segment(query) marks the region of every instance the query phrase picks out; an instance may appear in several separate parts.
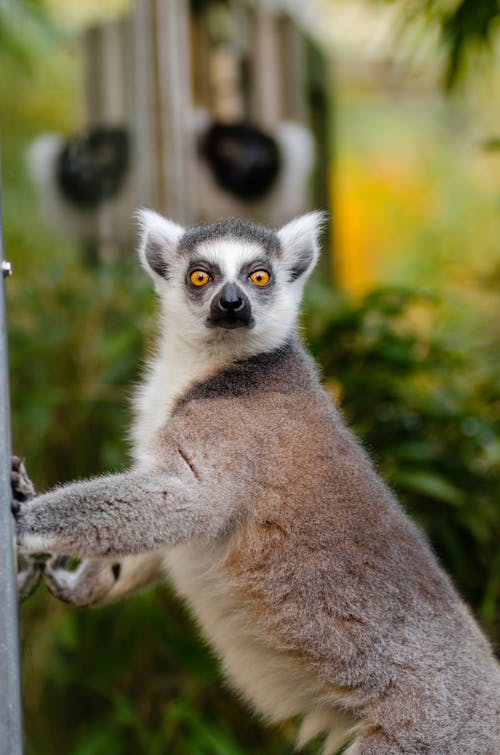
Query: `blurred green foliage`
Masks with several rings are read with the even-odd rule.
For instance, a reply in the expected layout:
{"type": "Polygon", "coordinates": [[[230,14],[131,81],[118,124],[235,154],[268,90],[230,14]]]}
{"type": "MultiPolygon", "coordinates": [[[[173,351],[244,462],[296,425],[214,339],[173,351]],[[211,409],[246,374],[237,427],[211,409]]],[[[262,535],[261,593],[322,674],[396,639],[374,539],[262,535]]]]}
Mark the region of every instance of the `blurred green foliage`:
{"type": "Polygon", "coordinates": [[[492,47],[494,33],[497,29],[500,15],[500,3],[496,0],[460,0],[453,9],[445,11],[442,17],[442,30],[444,41],[448,49],[448,60],[445,83],[449,88],[453,85],[460,74],[467,48],[474,46],[492,47]]]}
{"type": "Polygon", "coordinates": [[[403,26],[411,25],[414,20],[418,19],[428,23],[430,28],[437,25],[440,35],[440,41],[445,53],[445,66],[443,84],[446,89],[452,89],[466,71],[470,72],[470,53],[477,52],[491,51],[500,18],[500,0],[383,0],[400,8],[400,17],[403,26]]]}
{"type": "Polygon", "coordinates": [[[0,0],[0,60],[8,60],[28,70],[36,64],[40,51],[44,44],[50,45],[60,34],[50,17],[44,0],[0,0]]]}

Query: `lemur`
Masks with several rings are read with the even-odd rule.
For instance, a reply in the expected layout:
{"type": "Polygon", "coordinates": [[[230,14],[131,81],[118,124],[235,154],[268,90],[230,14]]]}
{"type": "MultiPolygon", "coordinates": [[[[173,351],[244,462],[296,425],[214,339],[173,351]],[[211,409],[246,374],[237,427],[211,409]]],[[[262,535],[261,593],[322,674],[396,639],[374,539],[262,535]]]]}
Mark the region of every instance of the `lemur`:
{"type": "Polygon", "coordinates": [[[133,430],[133,464],[127,471],[68,484],[19,504],[16,516],[19,547],[31,553],[47,553],[84,559],[73,575],[49,562],[44,573],[49,587],[56,596],[79,605],[108,603],[169,574],[214,649],[231,684],[270,723],[300,717],[298,747],[324,732],[324,755],[346,744],[349,755],[497,755],[500,751],[500,671],[488,642],[431,551],[421,531],[408,519],[322,387],[316,367],[297,336],[297,320],[304,284],[317,261],[321,214],[309,212],[276,231],[234,219],[186,229],[149,210],[140,211],[140,259],[155,283],[161,306],[161,328],[158,346],[136,399],[133,430]]]}

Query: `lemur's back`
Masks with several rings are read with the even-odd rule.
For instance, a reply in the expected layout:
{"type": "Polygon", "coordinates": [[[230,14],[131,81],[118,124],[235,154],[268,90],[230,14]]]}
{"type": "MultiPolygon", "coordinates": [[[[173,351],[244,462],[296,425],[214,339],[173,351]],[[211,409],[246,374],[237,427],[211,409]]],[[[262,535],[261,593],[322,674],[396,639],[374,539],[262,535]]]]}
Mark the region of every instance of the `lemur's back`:
{"type": "Polygon", "coordinates": [[[390,736],[407,753],[500,753],[499,672],[488,645],[415,526],[409,522],[320,387],[309,359],[297,345],[244,362],[196,386],[177,406],[168,428],[184,440],[184,452],[198,475],[218,474],[210,463],[210,446],[218,438],[228,465],[240,469],[242,493],[247,499],[246,513],[214,546],[193,542],[171,552],[170,564],[174,579],[219,652],[231,680],[271,719],[278,720],[299,714],[307,715],[305,727],[333,730],[331,744],[339,745],[339,717],[345,732],[357,720],[362,730],[372,729],[373,738],[390,736]],[[383,734],[377,730],[377,721],[383,721],[383,734]],[[199,443],[205,432],[207,447],[199,443]]]}

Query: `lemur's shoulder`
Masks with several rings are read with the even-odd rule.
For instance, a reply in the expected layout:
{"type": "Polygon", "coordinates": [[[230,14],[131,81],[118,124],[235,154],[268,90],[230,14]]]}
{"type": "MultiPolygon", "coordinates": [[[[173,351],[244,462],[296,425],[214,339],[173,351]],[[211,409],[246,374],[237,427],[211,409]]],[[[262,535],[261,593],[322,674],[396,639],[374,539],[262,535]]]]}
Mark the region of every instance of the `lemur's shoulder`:
{"type": "Polygon", "coordinates": [[[159,438],[158,459],[163,456],[162,446],[167,452],[172,443],[180,446],[202,475],[238,474],[243,489],[255,499],[268,499],[268,490],[280,486],[283,490],[296,484],[299,489],[305,479],[321,479],[320,468],[328,469],[332,455],[344,453],[354,441],[322,387],[315,363],[298,341],[293,339],[278,349],[243,360],[196,384],[179,399],[159,438]]]}
{"type": "Polygon", "coordinates": [[[295,337],[280,348],[239,362],[192,387],[177,403],[164,430],[165,438],[182,446],[202,474],[238,474],[241,484],[259,509],[259,500],[265,508],[270,505],[269,491],[276,492],[275,501],[306,509],[315,506],[329,494],[346,463],[357,470],[356,477],[372,477],[371,465],[363,450],[324,390],[314,360],[295,337]]]}
{"type": "Polygon", "coordinates": [[[262,398],[268,394],[279,393],[285,395],[302,393],[304,398],[322,393],[319,373],[316,365],[297,338],[292,338],[281,346],[269,352],[257,354],[244,360],[239,361],[191,387],[177,402],[173,410],[174,415],[183,411],[191,402],[203,400],[228,399],[240,399],[246,397],[253,397],[258,393],[262,398]]]}

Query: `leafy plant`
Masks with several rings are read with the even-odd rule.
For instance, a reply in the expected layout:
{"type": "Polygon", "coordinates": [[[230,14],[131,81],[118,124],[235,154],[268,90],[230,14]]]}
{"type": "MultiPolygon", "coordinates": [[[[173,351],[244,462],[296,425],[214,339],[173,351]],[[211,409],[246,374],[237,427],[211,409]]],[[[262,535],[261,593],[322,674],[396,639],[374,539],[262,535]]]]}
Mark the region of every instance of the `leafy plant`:
{"type": "Polygon", "coordinates": [[[446,56],[444,83],[446,89],[452,89],[466,69],[468,53],[472,51],[491,51],[500,16],[500,3],[496,0],[434,0],[384,0],[400,7],[401,18],[404,24],[412,23],[415,18],[422,19],[439,30],[441,44],[446,56]]]}
{"type": "Polygon", "coordinates": [[[51,20],[44,0],[1,0],[0,5],[0,59],[9,60],[26,69],[31,69],[36,62],[37,57],[40,53],[40,45],[45,43],[50,44],[60,34],[51,20]]]}
{"type": "Polygon", "coordinates": [[[500,533],[500,408],[497,371],[486,359],[479,367],[435,334],[435,312],[438,302],[411,290],[375,290],[358,305],[341,296],[332,297],[318,290],[310,301],[308,316],[310,346],[323,367],[327,384],[338,394],[342,409],[376,460],[382,474],[397,491],[405,507],[426,531],[439,555],[493,638],[499,637],[500,567],[497,538],[500,533]]]}

